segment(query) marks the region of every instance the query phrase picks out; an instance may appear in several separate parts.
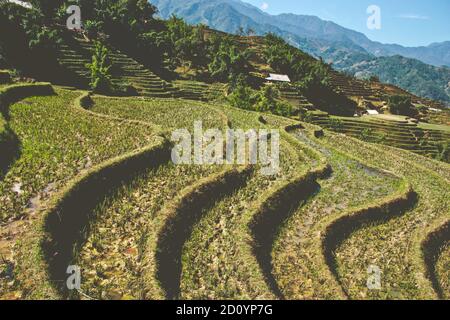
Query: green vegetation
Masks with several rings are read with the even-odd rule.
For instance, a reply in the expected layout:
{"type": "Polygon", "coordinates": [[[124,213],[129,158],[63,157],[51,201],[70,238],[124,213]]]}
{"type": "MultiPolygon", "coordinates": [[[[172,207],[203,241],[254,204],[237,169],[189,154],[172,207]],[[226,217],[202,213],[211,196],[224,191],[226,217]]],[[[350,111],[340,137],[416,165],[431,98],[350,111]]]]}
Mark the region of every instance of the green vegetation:
{"type": "Polygon", "coordinates": [[[164,224],[167,217],[161,215],[161,210],[166,201],[173,198],[186,187],[215,172],[218,169],[212,168],[165,165],[156,170],[150,171],[134,181],[132,185],[123,188],[115,195],[114,199],[100,205],[94,214],[98,217],[90,227],[91,231],[86,243],[81,250],[78,263],[83,266],[85,276],[82,287],[82,291],[89,296],[100,299],[146,299],[165,298],[157,295],[159,288],[146,288],[142,280],[143,272],[152,266],[144,263],[144,254],[149,255],[147,244],[149,235],[156,233],[164,224]]]}
{"type": "MultiPolygon", "coordinates": [[[[45,210],[47,237],[33,232],[27,234],[16,255],[14,289],[5,297],[57,297],[65,293],[24,281],[33,269],[30,265],[52,256],[52,250],[68,250],[63,247],[52,249],[52,243],[58,239],[58,228],[70,228],[70,239],[78,248],[50,261],[51,267],[72,256],[82,268],[84,279],[81,292],[70,297],[109,299],[147,299],[173,297],[205,299],[222,298],[252,299],[284,297],[290,299],[317,298],[391,298],[400,292],[402,297],[433,297],[432,290],[423,282],[418,289],[412,289],[416,280],[408,276],[397,276],[397,268],[405,268],[405,262],[396,258],[398,251],[391,251],[382,245],[384,237],[377,237],[373,248],[355,258],[342,258],[353,254],[354,249],[368,245],[367,237],[378,232],[394,232],[397,250],[402,250],[409,239],[402,228],[416,228],[420,221],[442,221],[446,212],[444,179],[434,183],[432,188],[421,183],[434,178],[431,169],[444,176],[449,168],[437,162],[429,162],[426,169],[419,165],[407,173],[405,168],[423,158],[394,149],[390,150],[344,139],[327,132],[324,138],[314,138],[315,126],[299,130],[295,121],[222,105],[213,105],[185,100],[91,97],[89,112],[79,106],[87,95],[58,89],[55,96],[30,98],[11,106],[11,126],[23,145],[22,154],[9,170],[0,190],[8,212],[22,211],[26,218],[30,213],[27,204],[30,200],[36,211],[45,210]],[[193,122],[200,119],[209,128],[281,128],[281,172],[275,177],[264,177],[253,170],[239,176],[242,181],[236,185],[222,176],[224,167],[174,166],[164,160],[159,166],[154,162],[133,166],[135,173],[126,173],[127,156],[112,161],[106,160],[144,146],[153,146],[138,157],[153,153],[159,124],[165,129],[192,128],[193,122]],[[419,195],[417,208],[403,210],[375,222],[352,222],[352,233],[344,233],[340,241],[322,249],[323,242],[345,216],[365,217],[365,208],[400,199],[409,186],[408,181],[419,195]],[[360,279],[364,278],[370,252],[388,253],[396,264],[386,269],[386,284],[396,283],[395,291],[367,292],[360,279]],[[57,211],[69,217],[72,201],[80,202],[86,194],[91,194],[85,208],[87,228],[54,219],[57,211]],[[106,175],[112,167],[122,182],[101,183],[94,177],[106,175]],[[395,156],[394,175],[377,168],[390,161],[386,154],[395,156]],[[313,172],[323,172],[325,163],[331,166],[334,174],[319,181],[313,172]],[[20,203],[8,205],[8,194],[21,191],[20,203]],[[360,152],[372,150],[378,155],[363,161],[360,152]],[[166,255],[166,245],[175,246],[177,256],[166,255]],[[188,210],[184,199],[191,199],[198,210],[188,210]],[[334,265],[327,250],[338,253],[334,265]],[[189,226],[180,220],[184,212],[189,219],[189,226]],[[47,249],[39,254],[39,242],[47,249]],[[179,271],[179,283],[166,280],[176,278],[179,271]],[[181,238],[172,238],[180,232],[185,235],[181,238]],[[172,226],[179,231],[166,233],[172,226]],[[88,152],[90,160],[85,161],[84,152],[88,152]],[[31,154],[46,156],[40,160],[31,154]],[[58,123],[64,123],[64,130],[59,129],[58,123]],[[431,217],[421,212],[434,212],[431,217]],[[284,132],[285,127],[295,131],[284,132]]],[[[421,258],[413,251],[414,268],[423,269],[421,258]]],[[[436,272],[441,278],[442,260],[436,260],[436,272]]],[[[46,282],[45,267],[36,278],[46,282]]],[[[420,241],[414,238],[413,245],[420,251],[420,241]]],[[[53,277],[59,273],[51,269],[53,277]]]]}
{"type": "Polygon", "coordinates": [[[108,49],[100,43],[96,43],[92,58],[92,62],[86,66],[90,69],[90,85],[91,89],[95,92],[102,93],[106,93],[110,92],[112,88],[110,70],[111,66],[108,55],[108,49]]]}
{"type": "Polygon", "coordinates": [[[10,114],[9,127],[16,133],[21,145],[21,155],[8,170],[8,174],[0,183],[2,218],[23,216],[33,197],[35,203],[31,206],[37,206],[37,202],[48,197],[52,190],[56,190],[68,180],[82,170],[107,159],[143,145],[152,139],[153,133],[145,128],[116,121],[106,121],[94,118],[73,106],[73,102],[80,93],[59,90],[57,95],[48,97],[33,97],[17,103],[10,106],[10,114]]]}
{"type": "MultiPolygon", "coordinates": [[[[376,169],[364,166],[347,155],[337,153],[327,147],[317,145],[326,155],[333,170],[333,175],[329,178],[320,182],[320,192],[307,201],[302,207],[297,210],[287,222],[275,244],[273,254],[275,258],[274,265],[274,273],[283,295],[288,299],[341,299],[345,297],[339,285],[332,276],[324,270],[321,253],[322,238],[314,234],[326,234],[327,221],[344,216],[359,206],[365,206],[376,200],[389,195],[399,188],[400,180],[394,176],[382,172],[376,169]]],[[[298,138],[311,143],[315,143],[310,136],[299,133],[298,138]]]]}
{"type": "Polygon", "coordinates": [[[438,67],[426,64],[418,60],[406,58],[398,55],[393,56],[372,58],[374,57],[365,57],[361,60],[353,62],[348,60],[350,66],[343,69],[352,74],[358,74],[363,77],[368,78],[372,75],[376,74],[382,82],[394,84],[411,92],[419,96],[441,101],[448,104],[450,101],[450,96],[448,90],[448,80],[450,77],[450,69],[446,67],[438,67]]]}
{"type": "Polygon", "coordinates": [[[450,163],[450,142],[446,141],[447,142],[444,142],[437,144],[438,152],[436,159],[437,160],[445,162],[450,163]]]}
{"type": "Polygon", "coordinates": [[[448,245],[441,250],[438,262],[437,261],[436,272],[438,276],[438,281],[441,288],[442,288],[443,298],[448,299],[449,297],[448,293],[450,292],[450,284],[449,282],[450,276],[449,272],[450,268],[450,259],[449,261],[450,253],[450,249],[448,245]]]}
{"type": "Polygon", "coordinates": [[[170,64],[174,70],[178,66],[185,67],[189,69],[194,68],[200,68],[205,66],[205,54],[206,44],[203,38],[202,27],[193,27],[189,25],[182,19],[177,18],[176,16],[172,16],[167,22],[166,26],[168,30],[161,35],[166,38],[166,44],[168,48],[168,54],[170,58],[170,64]]]}
{"type": "Polygon", "coordinates": [[[448,180],[444,177],[448,176],[448,165],[442,167],[442,171],[436,169],[441,166],[432,160],[417,162],[418,156],[407,152],[389,148],[385,149],[375,145],[368,145],[353,139],[340,139],[336,136],[330,135],[326,143],[346,152],[350,152],[360,159],[364,158],[369,163],[403,176],[411,184],[414,191],[418,193],[419,203],[408,212],[381,225],[368,226],[358,231],[349,238],[338,251],[338,268],[341,279],[350,296],[354,298],[364,297],[369,298],[431,298],[433,294],[426,282],[423,275],[424,265],[422,258],[421,245],[429,232],[443,221],[448,220],[449,207],[448,196],[448,180]],[[368,264],[372,264],[380,266],[383,272],[384,285],[380,291],[369,291],[364,285],[363,277],[368,264]],[[358,248],[358,260],[351,259],[356,253],[354,248],[358,248]],[[393,153],[388,158],[383,151],[393,153]],[[406,270],[419,270],[415,274],[406,270]]]}
{"type": "MultiPolygon", "coordinates": [[[[394,115],[352,118],[328,114],[353,115],[357,104],[348,102],[348,97],[374,97],[364,83],[334,72],[329,66],[295,49],[272,34],[264,38],[224,35],[201,26],[190,26],[176,16],[165,22],[154,18],[155,8],[145,0],[40,1],[29,12],[1,1],[1,25],[18,35],[15,44],[0,36],[0,43],[8,65],[21,66],[16,74],[39,75],[21,60],[29,53],[49,50],[55,54],[55,71],[70,88],[41,83],[0,84],[0,299],[408,299],[433,299],[448,297],[448,229],[450,208],[448,150],[449,133],[434,125],[423,126],[394,115]],[[260,173],[261,165],[176,165],[171,162],[172,134],[175,129],[193,130],[195,121],[202,121],[203,129],[277,129],[280,136],[280,170],[271,177],[260,173]],[[67,3],[80,4],[84,9],[89,41],[58,29],[67,3]],[[65,285],[67,265],[80,265],[83,279],[80,291],[68,291],[65,285]],[[286,73],[295,81],[292,85],[265,84],[263,76],[266,71],[286,73]],[[368,268],[373,265],[382,269],[381,289],[367,289],[368,268]],[[27,22],[39,22],[44,27],[26,32],[27,22]],[[11,51],[23,48],[23,57],[11,58],[11,51]],[[88,88],[89,81],[96,94],[75,88],[88,88]],[[422,157],[429,154],[443,161],[422,157]],[[297,122],[298,118],[315,124],[297,122]]],[[[414,96],[390,94],[391,112],[412,115],[414,96]]],[[[266,139],[272,142],[277,133],[270,133],[266,139]]]]}
{"type": "Polygon", "coordinates": [[[242,81],[247,79],[250,70],[249,63],[249,58],[250,52],[247,50],[241,51],[231,37],[227,36],[213,36],[210,45],[212,58],[211,62],[208,66],[208,68],[212,78],[217,81],[223,81],[228,82],[234,85],[239,81],[242,81]]]}
{"type": "Polygon", "coordinates": [[[166,99],[162,100],[158,99],[143,100],[128,98],[112,98],[100,96],[93,96],[94,105],[91,109],[92,111],[108,115],[131,120],[143,120],[147,122],[161,124],[165,130],[181,129],[185,128],[192,131],[194,125],[194,121],[202,121],[203,126],[207,128],[223,128],[223,123],[227,121],[220,113],[207,104],[191,101],[179,101],[175,99],[166,99]]]}
{"type": "Polygon", "coordinates": [[[271,113],[277,115],[288,117],[293,114],[293,108],[290,103],[281,100],[280,92],[275,86],[266,86],[261,88],[260,91],[255,91],[241,82],[228,97],[228,101],[233,107],[265,113],[271,113]]]}
{"type": "MultiPolygon", "coordinates": [[[[277,212],[265,212],[264,205],[269,202],[272,195],[285,192],[299,176],[303,177],[306,173],[320,159],[314,159],[315,154],[309,152],[307,147],[293,141],[286,135],[282,133],[281,173],[275,177],[265,177],[256,173],[249,176],[246,185],[232,195],[225,198],[203,212],[202,218],[185,247],[182,258],[183,266],[181,282],[181,298],[188,299],[264,299],[277,297],[277,293],[273,291],[269,267],[270,261],[266,261],[266,253],[270,251],[270,244],[264,242],[261,236],[266,240],[270,239],[270,232],[259,229],[260,224],[256,223],[257,216],[266,219],[266,214],[282,214],[282,210],[278,209],[279,201],[275,201],[270,207],[277,212]],[[257,195],[265,194],[262,199],[257,195]],[[259,254],[253,255],[259,250],[259,254]]],[[[257,126],[256,114],[247,113],[248,117],[242,117],[245,113],[231,110],[226,107],[225,111],[230,118],[234,126],[245,128],[257,126]]],[[[278,220],[274,218],[271,227],[277,228],[278,220]]],[[[272,124],[267,127],[278,126],[275,118],[272,124]]]]}
{"type": "Polygon", "coordinates": [[[291,46],[282,39],[273,34],[268,34],[265,38],[267,48],[264,53],[267,63],[276,71],[283,74],[287,74],[301,92],[308,96],[318,96],[323,93],[330,91],[330,86],[329,82],[330,78],[330,68],[321,61],[312,58],[306,54],[291,46]]]}
{"type": "MultiPolygon", "coordinates": [[[[331,130],[338,132],[342,132],[344,128],[344,126],[342,120],[335,118],[331,118],[329,122],[329,127],[330,125],[331,130]]],[[[306,120],[313,120],[310,118],[306,120]]]]}
{"type": "Polygon", "coordinates": [[[353,115],[355,107],[354,103],[335,91],[331,85],[331,79],[332,73],[331,67],[324,63],[323,61],[314,59],[306,54],[290,45],[281,38],[273,34],[269,34],[265,36],[266,47],[264,53],[264,57],[267,62],[276,72],[288,75],[293,83],[294,88],[302,95],[306,96],[317,108],[334,114],[343,115],[353,115]]]}
{"type": "Polygon", "coordinates": [[[328,129],[354,137],[367,142],[384,144],[411,151],[416,153],[434,158],[441,161],[447,162],[447,145],[450,135],[439,127],[418,125],[404,121],[396,121],[388,119],[373,117],[352,118],[336,117],[331,117],[326,114],[318,112],[309,112],[302,120],[316,124],[328,129]]]}
{"type": "Polygon", "coordinates": [[[267,61],[273,69],[281,73],[289,75],[294,82],[300,81],[304,81],[303,84],[308,88],[323,86],[327,86],[327,71],[324,67],[324,64],[314,59],[289,45],[281,38],[273,34],[268,34],[265,38],[267,48],[264,53],[267,61]]]}

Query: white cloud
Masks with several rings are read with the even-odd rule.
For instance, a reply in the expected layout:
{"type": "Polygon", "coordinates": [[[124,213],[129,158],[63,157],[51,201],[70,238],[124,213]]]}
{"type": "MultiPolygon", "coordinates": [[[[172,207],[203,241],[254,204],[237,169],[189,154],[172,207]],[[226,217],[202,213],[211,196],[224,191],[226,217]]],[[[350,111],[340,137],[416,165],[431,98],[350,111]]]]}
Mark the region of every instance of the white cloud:
{"type": "Polygon", "coordinates": [[[269,8],[269,4],[267,2],[263,2],[260,7],[261,9],[261,10],[265,11],[269,8]]]}
{"type": "Polygon", "coordinates": [[[431,17],[415,14],[402,14],[397,17],[404,19],[422,20],[429,20],[430,18],[431,17]]]}

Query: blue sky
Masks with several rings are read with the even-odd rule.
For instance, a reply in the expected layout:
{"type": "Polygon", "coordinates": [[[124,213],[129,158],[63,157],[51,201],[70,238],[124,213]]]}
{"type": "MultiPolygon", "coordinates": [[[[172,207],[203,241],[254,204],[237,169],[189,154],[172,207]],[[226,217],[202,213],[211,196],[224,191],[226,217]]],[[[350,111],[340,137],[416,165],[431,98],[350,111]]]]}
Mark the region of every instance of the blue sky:
{"type": "Polygon", "coordinates": [[[343,26],[366,34],[370,39],[386,43],[396,43],[407,46],[414,46],[427,45],[434,42],[450,41],[450,0],[324,0],[243,0],[258,7],[271,14],[290,13],[314,15],[326,20],[335,22],[343,26]],[[381,10],[381,30],[369,30],[366,23],[369,15],[365,12],[370,5],[378,5],[381,10]]]}

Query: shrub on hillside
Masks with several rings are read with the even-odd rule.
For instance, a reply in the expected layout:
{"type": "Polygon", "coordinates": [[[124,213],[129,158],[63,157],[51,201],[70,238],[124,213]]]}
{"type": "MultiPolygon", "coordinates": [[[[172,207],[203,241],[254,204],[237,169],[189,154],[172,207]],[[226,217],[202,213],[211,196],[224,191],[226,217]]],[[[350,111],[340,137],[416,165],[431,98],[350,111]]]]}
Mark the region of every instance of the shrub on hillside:
{"type": "Polygon", "coordinates": [[[8,66],[5,56],[4,49],[2,48],[2,44],[0,40],[0,69],[3,69],[7,68],[7,64],[8,66]]]}
{"type": "Polygon", "coordinates": [[[423,105],[417,105],[416,108],[419,112],[423,114],[427,114],[428,112],[429,111],[427,106],[423,105]]]}
{"type": "Polygon", "coordinates": [[[112,87],[110,71],[111,65],[108,57],[109,53],[107,48],[98,41],[95,45],[91,63],[87,65],[90,71],[90,85],[91,89],[95,92],[104,93],[108,93],[112,91],[113,87],[112,87]]]}
{"type": "Polygon", "coordinates": [[[342,120],[334,118],[331,118],[329,122],[330,128],[334,131],[338,132],[342,132],[344,128],[344,126],[342,120]]]}
{"type": "Polygon", "coordinates": [[[418,112],[411,102],[411,98],[407,96],[399,95],[394,95],[389,97],[388,101],[388,105],[391,113],[396,115],[400,115],[412,117],[417,116],[418,112]]]}
{"type": "Polygon", "coordinates": [[[373,134],[374,136],[373,129],[371,128],[365,128],[360,132],[359,137],[359,139],[366,142],[371,142],[373,139],[373,134]]]}
{"type": "Polygon", "coordinates": [[[55,52],[58,44],[62,42],[62,38],[58,30],[53,29],[45,27],[39,27],[29,31],[30,37],[29,46],[33,53],[39,52],[39,54],[51,54],[55,52]]]}
{"type": "Polygon", "coordinates": [[[282,116],[288,117],[292,115],[293,109],[289,103],[281,100],[280,97],[280,93],[276,87],[272,86],[266,86],[257,91],[252,89],[244,83],[240,83],[232,92],[229,96],[228,100],[232,106],[243,109],[271,113],[282,116]]]}
{"type": "Polygon", "coordinates": [[[437,145],[438,151],[438,153],[436,157],[437,160],[442,161],[448,163],[450,163],[450,143],[448,142],[444,142],[437,145]]]}
{"type": "Polygon", "coordinates": [[[228,97],[228,100],[230,104],[234,107],[247,110],[254,110],[254,106],[256,99],[255,95],[255,91],[248,86],[241,84],[236,86],[236,87],[228,97]]]}
{"type": "Polygon", "coordinates": [[[354,114],[356,107],[355,103],[348,99],[345,95],[335,92],[331,85],[331,67],[321,60],[317,60],[290,45],[284,39],[272,34],[268,34],[265,39],[266,43],[266,48],[264,52],[265,59],[276,72],[288,75],[293,82],[293,86],[303,95],[319,109],[336,115],[350,116],[354,114]]]}
{"type": "Polygon", "coordinates": [[[255,106],[256,111],[263,112],[269,112],[277,115],[284,116],[288,116],[292,115],[292,106],[287,102],[280,100],[280,91],[276,87],[272,86],[264,86],[259,92],[257,96],[257,102],[255,106]]]}
{"type": "Polygon", "coordinates": [[[54,23],[55,20],[57,16],[58,9],[62,7],[65,1],[63,0],[30,0],[27,2],[30,2],[33,7],[31,10],[35,12],[34,14],[40,14],[43,20],[45,26],[54,23]]]}
{"type": "Polygon", "coordinates": [[[385,142],[386,138],[386,134],[384,133],[375,131],[373,128],[364,128],[359,135],[359,139],[362,140],[366,142],[377,143],[381,143],[385,142]]]}

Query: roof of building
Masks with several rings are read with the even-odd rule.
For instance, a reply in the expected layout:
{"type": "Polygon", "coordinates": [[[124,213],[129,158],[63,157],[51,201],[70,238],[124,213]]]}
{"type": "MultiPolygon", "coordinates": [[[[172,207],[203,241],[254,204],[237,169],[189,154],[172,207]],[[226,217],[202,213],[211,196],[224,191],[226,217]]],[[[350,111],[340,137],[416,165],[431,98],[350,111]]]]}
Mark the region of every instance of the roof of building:
{"type": "Polygon", "coordinates": [[[291,82],[291,81],[288,75],[274,74],[269,74],[269,77],[265,80],[274,81],[287,82],[291,82]]]}

